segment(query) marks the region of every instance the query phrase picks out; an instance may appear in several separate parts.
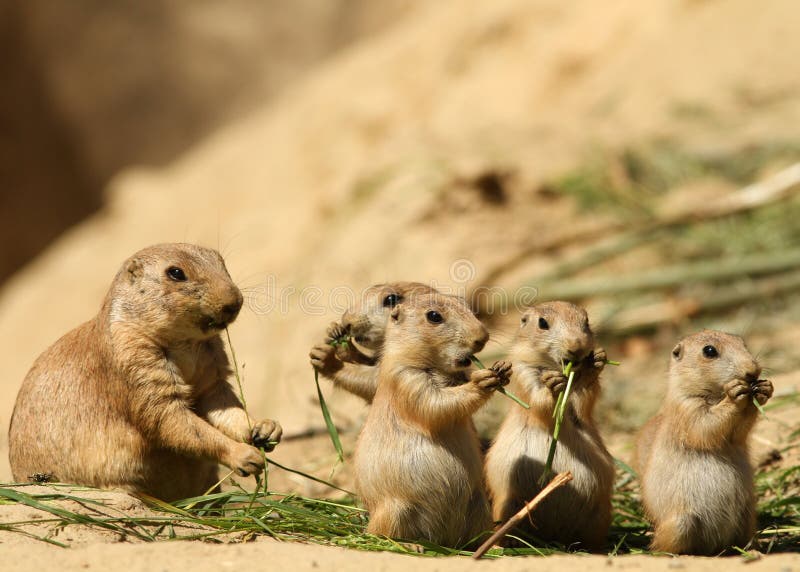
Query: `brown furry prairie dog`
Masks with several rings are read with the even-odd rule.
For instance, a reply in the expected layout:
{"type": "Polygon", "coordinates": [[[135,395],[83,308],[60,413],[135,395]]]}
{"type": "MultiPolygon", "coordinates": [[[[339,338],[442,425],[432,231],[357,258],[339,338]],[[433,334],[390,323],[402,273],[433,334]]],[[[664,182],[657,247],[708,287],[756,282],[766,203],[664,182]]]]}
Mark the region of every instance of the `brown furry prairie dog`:
{"type": "Polygon", "coordinates": [[[170,500],[202,494],[218,480],[218,462],[244,475],[261,472],[264,464],[263,455],[251,444],[262,445],[281,439],[281,426],[270,420],[255,422],[249,418],[227,380],[231,371],[219,333],[236,318],[242,305],[242,295],[228,274],[223,259],[216,251],[188,244],[162,244],[143,249],[126,260],[116,276],[97,316],[63,336],[37,359],[21,386],[12,417],[9,435],[11,469],[17,482],[37,473],[52,475],[53,480],[103,487],[118,487],[170,500]]]}
{"type": "Polygon", "coordinates": [[[497,387],[508,382],[509,365],[501,362],[489,369],[470,372],[470,356],[482,349],[488,339],[487,331],[461,299],[442,295],[418,296],[393,308],[385,333],[382,358],[378,366],[378,389],[367,419],[358,439],[354,462],[358,492],[370,514],[368,532],[411,541],[423,540],[449,546],[461,546],[490,528],[491,522],[483,485],[480,447],[471,416],[491,395],[497,387]]]}
{"type": "Polygon", "coordinates": [[[395,306],[417,296],[437,293],[434,289],[424,284],[416,282],[392,282],[369,287],[350,309],[343,314],[341,323],[335,322],[328,327],[326,340],[312,348],[310,355],[312,366],[324,377],[329,379],[337,386],[360,397],[369,403],[373,400],[377,387],[377,370],[375,366],[383,345],[385,328],[391,312],[395,306]],[[330,342],[348,334],[351,340],[346,347],[334,347],[330,342]]]}
{"type": "Polygon", "coordinates": [[[504,522],[540,491],[538,481],[543,472],[553,431],[553,412],[557,397],[567,384],[562,364],[571,360],[575,365],[575,375],[553,463],[553,472],[571,471],[574,478],[568,485],[554,492],[538,507],[533,518],[535,529],[526,524],[516,533],[531,534],[540,539],[597,550],[604,544],[611,521],[611,497],[614,475],[613,459],[606,449],[593,419],[593,409],[600,392],[599,375],[605,364],[605,351],[597,349],[585,310],[568,302],[549,302],[535,305],[522,316],[520,328],[512,345],[509,357],[513,367],[512,385],[515,392],[532,406],[528,410],[518,407],[511,407],[487,455],[486,474],[495,520],[504,522]]]}
{"type": "Polygon", "coordinates": [[[706,329],[681,340],[672,351],[667,394],[658,414],[643,427],[637,442],[637,464],[642,483],[642,499],[646,512],[654,524],[652,550],[676,553],[715,554],[733,545],[743,547],[750,541],[755,531],[755,505],[753,477],[748,455],[747,437],[757,418],[757,409],[751,399],[763,404],[772,396],[772,382],[758,379],[762,369],[738,336],[706,329]]]}

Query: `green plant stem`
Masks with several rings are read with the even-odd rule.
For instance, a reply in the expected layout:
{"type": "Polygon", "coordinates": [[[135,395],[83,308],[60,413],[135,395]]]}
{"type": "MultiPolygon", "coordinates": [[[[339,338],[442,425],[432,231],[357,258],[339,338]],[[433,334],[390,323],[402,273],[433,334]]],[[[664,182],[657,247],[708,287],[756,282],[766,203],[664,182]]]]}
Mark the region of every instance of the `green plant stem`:
{"type": "Polygon", "coordinates": [[[563,372],[568,378],[566,388],[559,394],[554,408],[553,415],[555,420],[552,438],[545,465],[543,472],[538,481],[540,486],[544,486],[552,473],[552,468],[558,440],[566,408],[568,398],[574,378],[575,372],[572,370],[573,366],[572,362],[567,362],[563,372]]]}
{"type": "Polygon", "coordinates": [[[752,396],[752,401],[755,406],[762,416],[767,420],[767,416],[765,411],[763,407],[757,400],[755,396],[752,396]]]}
{"type": "Polygon", "coordinates": [[[271,459],[268,459],[268,463],[288,472],[293,473],[308,479],[314,481],[345,493],[351,496],[355,496],[354,492],[342,488],[330,482],[301,471],[299,470],[290,468],[279,463],[271,459]]]}
{"type": "MultiPolygon", "coordinates": [[[[521,406],[526,409],[530,409],[530,405],[525,402],[506,388],[501,386],[496,389],[496,391],[502,394],[510,399],[514,401],[521,406]]],[[[476,356],[473,355],[469,357],[475,365],[481,369],[487,369],[482,363],[476,356]]]]}
{"type": "MultiPolygon", "coordinates": [[[[234,346],[233,346],[228,328],[225,329],[228,346],[230,350],[234,368],[233,369],[239,392],[239,397],[246,415],[249,433],[252,436],[253,427],[251,421],[245,397],[234,346]]],[[[268,489],[268,469],[266,452],[264,449],[260,449],[264,460],[263,479],[265,494],[268,489]]],[[[256,481],[256,487],[254,493],[260,488],[261,482],[261,475],[257,473],[254,477],[256,481]]],[[[225,476],[220,483],[229,477],[225,476]]],[[[277,446],[277,441],[273,443],[277,446]]]]}
{"type": "Polygon", "coordinates": [[[332,420],[329,409],[323,395],[319,382],[319,373],[315,369],[314,374],[314,378],[318,395],[318,398],[324,421],[332,442],[337,453],[338,462],[343,462],[344,458],[343,449],[337,429],[332,420]]]}

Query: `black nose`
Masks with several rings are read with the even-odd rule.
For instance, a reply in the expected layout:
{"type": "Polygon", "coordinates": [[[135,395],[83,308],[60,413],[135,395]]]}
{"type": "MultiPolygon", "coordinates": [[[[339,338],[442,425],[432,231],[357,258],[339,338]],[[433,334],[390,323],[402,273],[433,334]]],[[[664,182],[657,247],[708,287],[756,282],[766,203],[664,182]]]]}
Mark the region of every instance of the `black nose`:
{"type": "Polygon", "coordinates": [[[223,306],[220,312],[220,317],[222,322],[229,323],[233,321],[238,315],[243,303],[241,297],[234,302],[223,306]]]}
{"type": "Polygon", "coordinates": [[[481,351],[484,347],[488,340],[488,334],[486,334],[481,337],[474,339],[472,343],[472,352],[477,353],[481,351]]]}
{"type": "Polygon", "coordinates": [[[575,363],[582,361],[583,357],[583,353],[579,351],[572,351],[570,352],[566,352],[565,356],[566,360],[575,363]]]}

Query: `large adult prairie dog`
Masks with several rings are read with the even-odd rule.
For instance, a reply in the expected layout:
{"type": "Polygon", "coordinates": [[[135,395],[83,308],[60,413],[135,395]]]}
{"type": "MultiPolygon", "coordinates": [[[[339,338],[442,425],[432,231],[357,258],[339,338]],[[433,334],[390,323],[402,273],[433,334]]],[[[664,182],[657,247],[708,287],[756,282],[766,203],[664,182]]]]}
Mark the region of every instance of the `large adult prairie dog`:
{"type": "Polygon", "coordinates": [[[652,550],[676,553],[715,554],[733,545],[743,547],[753,538],[756,520],[753,475],[748,453],[747,438],[758,416],[753,397],[762,405],[772,396],[773,387],[770,381],[759,379],[761,368],[740,337],[718,331],[704,330],[681,340],[672,351],[667,394],[658,414],[645,425],[638,438],[636,463],[642,482],[642,498],[646,513],[654,524],[652,550]]]}
{"type": "Polygon", "coordinates": [[[398,306],[392,312],[386,331],[382,358],[378,367],[379,382],[376,395],[357,444],[354,461],[358,492],[370,514],[368,532],[411,541],[422,540],[449,546],[461,546],[490,528],[491,524],[483,483],[480,447],[471,416],[490,396],[495,389],[508,381],[508,365],[500,363],[489,369],[470,372],[470,356],[483,349],[489,334],[461,299],[439,295],[429,295],[398,306]]]}
{"type": "Polygon", "coordinates": [[[509,357],[513,368],[512,383],[515,392],[530,403],[530,410],[512,406],[487,455],[486,474],[492,500],[494,520],[505,521],[542,489],[538,482],[543,472],[553,431],[553,410],[559,393],[564,390],[567,380],[563,373],[563,364],[571,360],[575,366],[575,375],[552,467],[554,472],[571,471],[574,478],[568,485],[552,493],[537,509],[533,517],[534,528],[527,521],[517,532],[533,534],[537,538],[596,550],[603,547],[611,521],[611,497],[614,475],[613,459],[606,449],[593,419],[593,409],[600,392],[599,375],[605,364],[605,351],[597,349],[585,310],[568,302],[550,302],[535,305],[522,316],[520,328],[512,345],[509,357]]]}
{"type": "Polygon", "coordinates": [[[417,296],[425,296],[437,292],[432,287],[418,282],[392,282],[370,286],[342,316],[341,323],[335,322],[329,326],[325,340],[311,349],[310,356],[312,366],[324,377],[329,379],[337,386],[364,399],[367,403],[371,403],[374,398],[377,387],[377,363],[383,347],[385,330],[389,316],[395,306],[410,301],[417,296]],[[332,345],[335,340],[347,335],[350,341],[346,346],[332,345]]]}
{"type": "Polygon", "coordinates": [[[103,487],[118,487],[170,500],[202,494],[218,480],[218,462],[236,470],[242,476],[262,471],[264,457],[251,443],[263,445],[280,440],[281,428],[273,421],[252,422],[227,380],[231,372],[219,333],[237,317],[243,298],[228,274],[223,259],[216,251],[188,244],[162,244],[143,249],[125,261],[116,276],[97,316],[63,336],[37,359],[22,384],[12,416],[9,435],[11,469],[17,482],[37,473],[51,475],[53,480],[103,487]]]}

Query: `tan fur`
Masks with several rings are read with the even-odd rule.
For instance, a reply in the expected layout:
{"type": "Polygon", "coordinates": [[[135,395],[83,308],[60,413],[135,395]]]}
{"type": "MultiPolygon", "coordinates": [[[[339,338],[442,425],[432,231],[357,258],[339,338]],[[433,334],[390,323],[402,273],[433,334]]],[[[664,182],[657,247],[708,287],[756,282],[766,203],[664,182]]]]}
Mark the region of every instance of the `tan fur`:
{"type": "Polygon", "coordinates": [[[755,533],[755,504],[752,469],[749,463],[747,437],[756,420],[757,410],[752,401],[753,395],[762,404],[772,395],[772,383],[758,379],[761,369],[740,337],[716,331],[705,330],[685,338],[674,348],[671,360],[667,395],[658,414],[645,425],[638,437],[636,463],[642,482],[642,498],[645,509],[654,525],[653,550],[676,553],[715,554],[733,545],[744,547],[755,533]],[[716,348],[719,357],[708,358],[702,351],[707,345],[716,348]]]}
{"type": "Polygon", "coordinates": [[[593,419],[593,409],[600,392],[599,377],[605,362],[605,351],[594,348],[595,343],[585,310],[567,302],[549,302],[535,306],[525,313],[509,357],[513,367],[512,389],[532,407],[528,410],[512,405],[487,455],[486,468],[487,483],[492,497],[493,516],[496,521],[505,521],[541,490],[538,481],[544,469],[553,430],[552,414],[557,397],[566,384],[562,363],[570,360],[578,364],[553,463],[553,472],[571,471],[574,478],[568,485],[554,492],[537,509],[533,518],[534,528],[527,522],[517,532],[568,545],[576,543],[583,547],[595,550],[603,547],[611,521],[611,497],[614,474],[613,460],[604,445],[593,419]],[[539,318],[546,320],[548,329],[539,328],[539,318]]]}
{"type": "Polygon", "coordinates": [[[461,299],[442,295],[429,295],[401,304],[394,309],[386,329],[383,356],[378,366],[378,389],[367,419],[359,437],[354,460],[358,491],[370,514],[368,532],[411,541],[428,541],[447,546],[463,545],[490,528],[489,507],[484,493],[480,447],[471,416],[489,397],[495,388],[507,382],[508,365],[500,363],[489,369],[469,373],[471,355],[481,350],[488,339],[488,333],[461,299]],[[426,315],[435,310],[445,319],[442,323],[430,323],[426,315]]]}
{"type": "Polygon", "coordinates": [[[24,381],[17,398],[9,431],[10,459],[14,479],[22,482],[35,473],[51,474],[54,480],[103,487],[118,487],[170,500],[201,494],[218,480],[218,462],[246,475],[263,470],[263,455],[248,443],[280,440],[280,426],[269,420],[255,423],[249,418],[227,380],[231,372],[219,331],[236,318],[243,301],[218,252],[188,244],[163,244],[144,249],[127,260],[117,274],[98,315],[61,338],[37,359],[24,381]],[[166,274],[170,267],[182,268],[187,280],[177,282],[166,274]]]}
{"type": "Polygon", "coordinates": [[[409,301],[415,297],[436,293],[435,289],[419,282],[394,282],[372,286],[366,290],[354,306],[345,312],[340,323],[334,322],[329,326],[326,339],[312,348],[310,355],[312,366],[324,377],[331,380],[334,385],[362,398],[369,404],[373,401],[377,387],[377,361],[383,348],[385,328],[391,312],[396,304],[409,301]],[[349,334],[352,342],[346,347],[333,347],[330,342],[343,334],[349,334]]]}

